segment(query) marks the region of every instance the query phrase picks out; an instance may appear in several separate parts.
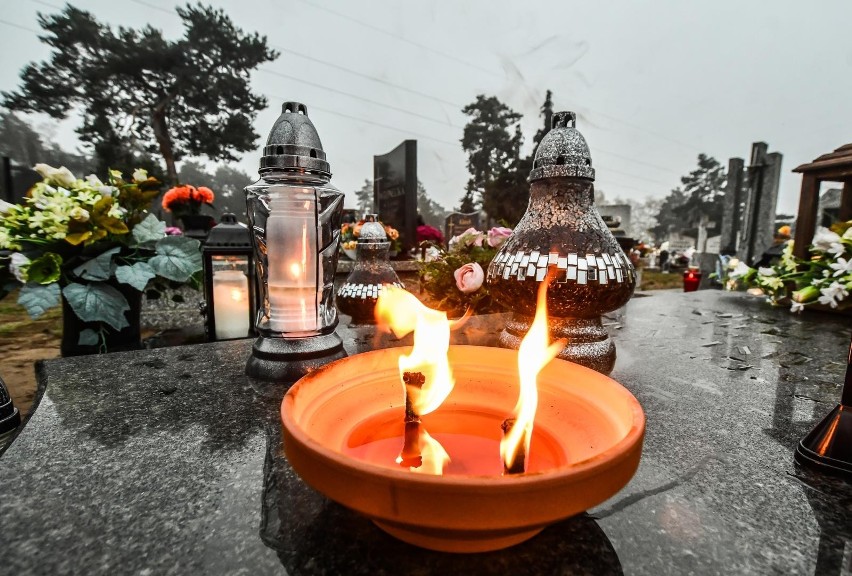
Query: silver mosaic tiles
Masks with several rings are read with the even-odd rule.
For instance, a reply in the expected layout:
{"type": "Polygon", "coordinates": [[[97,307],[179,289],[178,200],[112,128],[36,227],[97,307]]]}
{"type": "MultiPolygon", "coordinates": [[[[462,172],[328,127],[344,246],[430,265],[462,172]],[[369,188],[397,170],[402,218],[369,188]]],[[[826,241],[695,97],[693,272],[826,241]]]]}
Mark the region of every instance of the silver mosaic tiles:
{"type": "MultiPolygon", "coordinates": [[[[377,299],[384,289],[387,284],[367,284],[345,283],[340,288],[337,293],[338,297],[347,298],[373,299],[377,299]]],[[[400,283],[391,284],[403,289],[405,287],[400,283]]]]}
{"type": "Polygon", "coordinates": [[[507,280],[513,277],[519,281],[531,280],[542,281],[546,276],[548,267],[555,266],[558,272],[555,281],[560,284],[570,282],[581,284],[596,282],[600,284],[617,283],[630,283],[634,281],[635,268],[623,253],[605,254],[591,254],[579,255],[575,253],[563,255],[553,251],[542,255],[538,250],[530,253],[518,252],[513,254],[499,253],[489,267],[487,274],[489,279],[500,278],[507,280]]]}

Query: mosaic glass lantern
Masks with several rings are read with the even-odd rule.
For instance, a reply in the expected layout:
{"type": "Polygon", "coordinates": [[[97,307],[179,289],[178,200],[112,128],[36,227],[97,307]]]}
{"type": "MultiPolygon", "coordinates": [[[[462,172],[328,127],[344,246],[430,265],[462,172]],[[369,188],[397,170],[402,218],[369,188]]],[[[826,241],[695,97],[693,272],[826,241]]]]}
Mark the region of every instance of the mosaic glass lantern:
{"type": "Polygon", "coordinates": [[[272,129],[260,163],[260,179],[245,189],[259,288],[255,325],[259,336],[253,347],[246,369],[247,375],[263,380],[294,381],[309,371],[333,359],[345,356],[341,339],[335,332],[338,320],[333,283],[337,265],[344,194],[330,183],[330,167],[317,132],[307,113],[306,105],[295,102],[286,102],[272,129]]]}
{"type": "Polygon", "coordinates": [[[576,117],[573,112],[554,113],[552,128],[539,145],[529,179],[531,185],[528,209],[488,267],[487,277],[489,289],[495,298],[513,313],[500,337],[500,346],[518,348],[534,317],[538,284],[546,279],[549,269],[555,275],[547,295],[550,330],[553,338],[567,338],[567,344],[559,356],[607,374],[614,368],[616,348],[602,325],[601,316],[622,306],[630,299],[635,287],[635,269],[602,219],[594,205],[594,170],[589,149],[584,137],[575,127],[576,117]]]}
{"type": "Polygon", "coordinates": [[[340,311],[351,316],[354,323],[375,323],[374,312],[377,299],[386,285],[392,285],[405,288],[389,262],[389,252],[390,244],[383,226],[374,214],[362,225],[356,249],[356,260],[352,271],[337,293],[337,301],[340,311]]]}

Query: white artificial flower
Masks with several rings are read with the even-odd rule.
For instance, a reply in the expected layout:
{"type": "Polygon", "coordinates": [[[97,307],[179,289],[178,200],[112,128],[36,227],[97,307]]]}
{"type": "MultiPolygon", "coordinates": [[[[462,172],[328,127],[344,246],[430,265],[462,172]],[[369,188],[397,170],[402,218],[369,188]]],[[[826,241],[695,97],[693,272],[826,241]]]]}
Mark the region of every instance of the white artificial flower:
{"type": "Polygon", "coordinates": [[[852,272],[852,257],[848,260],[842,257],[838,257],[837,261],[828,265],[835,270],[833,276],[836,277],[844,275],[848,273],[852,272]]]}
{"type": "Polygon", "coordinates": [[[759,275],[762,276],[766,277],[775,276],[776,272],[773,268],[769,267],[760,267],[758,270],[759,275]]]}
{"type": "Polygon", "coordinates": [[[750,272],[752,269],[743,262],[741,260],[736,266],[729,274],[729,278],[735,279],[744,276],[750,272]]]}
{"type": "Polygon", "coordinates": [[[778,277],[771,276],[767,277],[763,277],[762,280],[764,285],[771,289],[776,290],[781,289],[784,285],[783,281],[778,277]]]}
{"type": "Polygon", "coordinates": [[[837,308],[838,302],[843,300],[848,295],[848,291],[846,290],[845,286],[834,280],[827,288],[820,289],[821,295],[818,300],[820,304],[829,305],[833,308],[837,308]]]}
{"type": "Polygon", "coordinates": [[[94,174],[91,174],[87,176],[86,175],[85,180],[90,186],[94,187],[98,187],[103,186],[103,182],[94,174]]]}
{"type": "Polygon", "coordinates": [[[62,186],[70,188],[76,185],[78,179],[74,175],[70,170],[63,166],[56,170],[52,176],[52,179],[58,184],[62,186]]]}
{"type": "Polygon", "coordinates": [[[8,210],[14,206],[13,204],[0,200],[0,215],[5,214],[8,210]]]}
{"type": "Polygon", "coordinates": [[[33,170],[37,172],[44,179],[51,179],[53,173],[57,170],[49,165],[42,163],[38,163],[33,166],[33,170]]]}
{"type": "Polygon", "coordinates": [[[30,259],[18,252],[11,254],[10,270],[19,282],[24,283],[27,281],[25,268],[30,264],[30,259]]]}
{"type": "Polygon", "coordinates": [[[804,304],[797,302],[793,301],[791,307],[790,311],[794,313],[799,313],[805,308],[804,304]]]}
{"type": "Polygon", "coordinates": [[[90,216],[89,212],[81,207],[76,206],[70,210],[69,215],[70,218],[77,220],[81,222],[85,222],[89,220],[90,216]]]}
{"type": "Polygon", "coordinates": [[[117,189],[112,186],[108,186],[104,185],[97,188],[98,193],[105,197],[111,197],[117,189]]]}
{"type": "Polygon", "coordinates": [[[848,227],[850,228],[847,228],[842,237],[844,239],[852,239],[852,227],[848,227]]]}
{"type": "Polygon", "coordinates": [[[841,237],[837,234],[824,227],[819,227],[813,238],[813,246],[814,250],[831,253],[837,256],[843,253],[845,249],[841,242],[841,237]]]}
{"type": "Polygon", "coordinates": [[[133,172],[132,176],[135,182],[143,182],[147,180],[148,176],[146,169],[138,169],[133,172]]]}

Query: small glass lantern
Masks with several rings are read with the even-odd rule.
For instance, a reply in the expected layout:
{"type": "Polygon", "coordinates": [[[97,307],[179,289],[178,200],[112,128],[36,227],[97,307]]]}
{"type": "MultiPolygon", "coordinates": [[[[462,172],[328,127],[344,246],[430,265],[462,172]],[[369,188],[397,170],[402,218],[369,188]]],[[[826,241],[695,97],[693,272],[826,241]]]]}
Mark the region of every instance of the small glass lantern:
{"type": "Polygon", "coordinates": [[[355,324],[368,324],[375,323],[375,307],[379,296],[387,285],[393,285],[401,288],[405,288],[389,262],[389,251],[390,245],[384,228],[375,214],[368,214],[362,227],[356,249],[356,261],[352,271],[338,291],[337,298],[340,311],[351,316],[355,324]]]}
{"type": "Polygon", "coordinates": [[[345,356],[341,339],[335,332],[338,320],[333,283],[337,264],[344,194],[330,184],[330,167],[317,132],[307,114],[306,105],[288,101],[272,129],[260,163],[260,179],[245,189],[257,272],[259,295],[256,307],[255,326],[259,335],[246,368],[247,375],[263,380],[292,381],[332,359],[345,356]]]}
{"type": "Polygon", "coordinates": [[[254,315],[256,284],[254,280],[253,254],[249,229],[239,222],[234,214],[224,214],[220,224],[212,228],[202,248],[205,298],[205,323],[208,340],[213,341],[248,337],[254,334],[253,319],[254,315]]]}

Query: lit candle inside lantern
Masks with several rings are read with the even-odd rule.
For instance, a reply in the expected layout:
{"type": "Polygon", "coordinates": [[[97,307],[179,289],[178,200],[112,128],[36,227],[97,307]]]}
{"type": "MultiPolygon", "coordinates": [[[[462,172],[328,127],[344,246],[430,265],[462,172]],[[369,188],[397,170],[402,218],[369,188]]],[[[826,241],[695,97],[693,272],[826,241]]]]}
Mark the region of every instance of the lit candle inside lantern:
{"type": "Polygon", "coordinates": [[[268,261],[269,313],[271,329],[290,334],[314,334],[318,327],[318,302],[321,297],[319,277],[321,267],[318,262],[318,229],[316,212],[317,202],[314,189],[305,189],[300,192],[289,191],[285,194],[271,194],[270,211],[266,226],[266,234],[268,261]]]}
{"type": "Polygon", "coordinates": [[[215,270],[213,274],[213,299],[215,330],[215,335],[217,339],[245,338],[248,334],[250,325],[248,284],[248,279],[242,271],[234,269],[227,269],[223,270],[215,270]]]}

